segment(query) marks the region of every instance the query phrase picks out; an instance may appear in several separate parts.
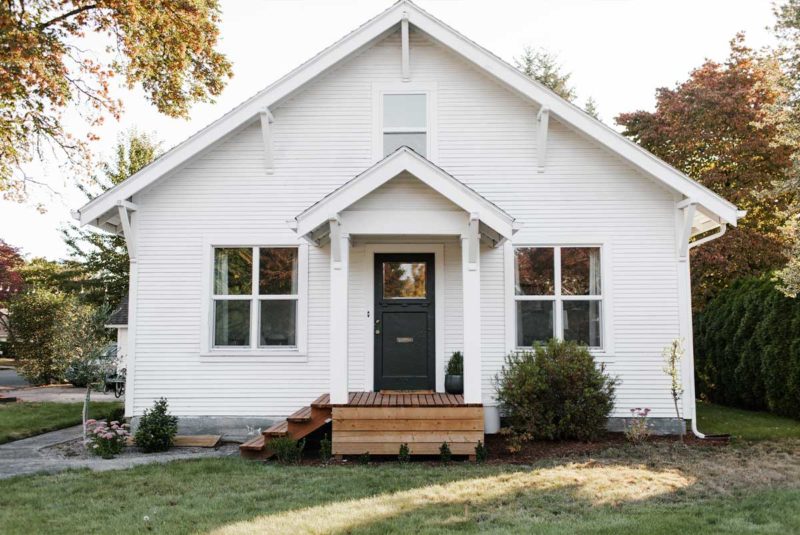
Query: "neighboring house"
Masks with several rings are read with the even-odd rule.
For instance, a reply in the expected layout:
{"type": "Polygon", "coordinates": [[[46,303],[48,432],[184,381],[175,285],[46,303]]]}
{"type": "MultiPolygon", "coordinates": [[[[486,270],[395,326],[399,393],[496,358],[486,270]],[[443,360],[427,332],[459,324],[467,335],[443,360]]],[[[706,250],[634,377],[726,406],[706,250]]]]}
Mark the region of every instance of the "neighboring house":
{"type": "MultiPolygon", "coordinates": [[[[0,308],[0,342],[7,342],[9,335],[7,323],[9,318],[8,317],[8,310],[0,308]]],[[[0,354],[2,354],[2,348],[0,348],[0,354]]]]}
{"type": "Polygon", "coordinates": [[[117,333],[117,350],[118,368],[126,368],[127,363],[128,331],[128,296],[127,294],[111,313],[104,327],[116,329],[117,333]]]}
{"type": "Polygon", "coordinates": [[[664,430],[675,426],[669,379],[663,372],[662,349],[675,339],[685,340],[683,414],[687,420],[695,417],[689,265],[689,248],[721,235],[743,215],[735,206],[663,162],[408,1],[402,0],[75,213],[80,222],[126,236],[131,260],[126,413],[136,418],[162,395],[185,427],[259,425],[284,418],[326,392],[331,396],[311,408],[354,404],[348,392],[444,390],[444,366],[451,352],[464,351],[464,403],[481,408],[487,432],[497,432],[499,422],[493,381],[509,352],[554,337],[580,341],[621,381],[610,426],[618,426],[631,407],[651,407],[653,420],[664,430]]]}

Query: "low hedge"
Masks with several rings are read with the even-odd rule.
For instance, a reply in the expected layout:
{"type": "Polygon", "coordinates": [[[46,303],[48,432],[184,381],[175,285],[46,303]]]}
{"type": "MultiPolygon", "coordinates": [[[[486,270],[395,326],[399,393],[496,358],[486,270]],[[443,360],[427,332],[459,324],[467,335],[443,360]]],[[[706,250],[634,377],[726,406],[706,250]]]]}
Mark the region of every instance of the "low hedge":
{"type": "Polygon", "coordinates": [[[790,298],[783,295],[769,278],[743,278],[719,293],[694,319],[696,372],[698,393],[712,402],[748,409],[763,410],[800,419],[800,298],[790,298]]]}

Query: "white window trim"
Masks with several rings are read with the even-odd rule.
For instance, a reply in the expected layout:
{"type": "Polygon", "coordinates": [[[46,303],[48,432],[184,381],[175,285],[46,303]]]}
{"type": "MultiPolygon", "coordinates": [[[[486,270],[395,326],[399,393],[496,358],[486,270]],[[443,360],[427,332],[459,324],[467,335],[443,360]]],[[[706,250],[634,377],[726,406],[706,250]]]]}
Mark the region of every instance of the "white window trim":
{"type": "MultiPolygon", "coordinates": [[[[413,131],[426,133],[427,151],[425,158],[434,163],[438,163],[437,108],[437,82],[426,83],[410,82],[399,82],[395,84],[372,84],[373,100],[373,130],[372,143],[373,161],[377,162],[384,158],[383,149],[383,95],[388,94],[423,94],[427,95],[426,108],[426,115],[427,123],[426,128],[413,131]]],[[[405,129],[387,129],[387,131],[395,130],[405,132],[411,130],[405,129]]]]}
{"type": "MultiPolygon", "coordinates": [[[[283,235],[253,235],[236,237],[226,236],[205,236],[203,240],[203,250],[201,344],[200,357],[207,362],[251,362],[255,361],[272,362],[307,362],[308,318],[308,245],[305,241],[283,235]],[[254,345],[259,341],[258,330],[259,324],[258,319],[259,307],[251,307],[251,347],[213,347],[213,298],[214,248],[226,248],[241,247],[296,247],[298,251],[298,271],[296,347],[280,346],[271,347],[254,345]]],[[[257,300],[278,299],[287,299],[287,296],[265,296],[259,295],[257,300]]],[[[253,280],[254,288],[258,288],[256,260],[253,267],[253,280]]],[[[254,299],[252,294],[240,298],[250,300],[254,299]]]]}
{"type": "MultiPolygon", "coordinates": [[[[589,349],[590,353],[598,357],[609,357],[615,353],[613,320],[614,316],[613,299],[612,249],[611,242],[605,239],[566,239],[544,242],[513,242],[507,241],[504,245],[506,303],[506,353],[516,352],[527,348],[517,346],[516,300],[553,300],[558,303],[568,300],[601,300],[601,347],[589,349]],[[515,292],[515,257],[514,250],[518,248],[540,248],[599,247],[601,257],[601,296],[564,296],[560,295],[560,284],[556,284],[556,291],[559,295],[547,296],[517,296],[515,292]]],[[[557,305],[554,310],[554,331],[559,339],[562,331],[562,319],[561,306],[557,305]]],[[[554,276],[560,279],[561,258],[559,254],[554,256],[554,276]]]]}

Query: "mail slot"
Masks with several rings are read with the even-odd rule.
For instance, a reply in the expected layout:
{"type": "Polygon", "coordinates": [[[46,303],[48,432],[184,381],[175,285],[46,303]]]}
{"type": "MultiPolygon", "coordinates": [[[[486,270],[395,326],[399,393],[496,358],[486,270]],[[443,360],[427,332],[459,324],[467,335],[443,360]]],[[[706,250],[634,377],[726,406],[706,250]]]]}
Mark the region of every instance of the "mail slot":
{"type": "Polygon", "coordinates": [[[399,337],[396,339],[397,343],[413,343],[414,340],[413,337],[399,337]]]}

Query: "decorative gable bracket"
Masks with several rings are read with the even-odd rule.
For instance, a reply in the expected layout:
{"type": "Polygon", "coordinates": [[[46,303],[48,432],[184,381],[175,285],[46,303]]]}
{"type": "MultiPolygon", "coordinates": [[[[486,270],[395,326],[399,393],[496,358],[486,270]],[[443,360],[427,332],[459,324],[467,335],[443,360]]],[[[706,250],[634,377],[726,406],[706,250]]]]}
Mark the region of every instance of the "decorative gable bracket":
{"type": "Polygon", "coordinates": [[[547,143],[549,119],[549,113],[550,111],[548,107],[542,106],[537,115],[537,121],[538,125],[537,130],[537,171],[542,174],[545,170],[547,143]]]}
{"type": "Polygon", "coordinates": [[[274,171],[274,166],[272,144],[272,138],[271,125],[274,121],[274,117],[268,108],[264,108],[259,114],[260,120],[263,144],[264,144],[264,154],[265,170],[268,174],[272,174],[274,171]]]}

